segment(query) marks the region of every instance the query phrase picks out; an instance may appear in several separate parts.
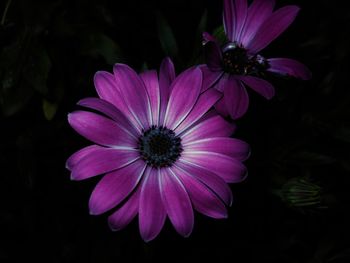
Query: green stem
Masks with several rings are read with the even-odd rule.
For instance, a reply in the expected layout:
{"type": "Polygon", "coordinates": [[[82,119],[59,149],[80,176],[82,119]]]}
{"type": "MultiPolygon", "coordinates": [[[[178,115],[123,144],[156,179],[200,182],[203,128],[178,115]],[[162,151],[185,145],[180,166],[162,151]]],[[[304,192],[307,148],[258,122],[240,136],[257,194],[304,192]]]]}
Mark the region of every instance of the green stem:
{"type": "Polygon", "coordinates": [[[8,0],[5,7],[2,17],[1,21],[1,25],[4,26],[5,22],[5,21],[9,7],[12,1],[13,0],[8,0]]]}

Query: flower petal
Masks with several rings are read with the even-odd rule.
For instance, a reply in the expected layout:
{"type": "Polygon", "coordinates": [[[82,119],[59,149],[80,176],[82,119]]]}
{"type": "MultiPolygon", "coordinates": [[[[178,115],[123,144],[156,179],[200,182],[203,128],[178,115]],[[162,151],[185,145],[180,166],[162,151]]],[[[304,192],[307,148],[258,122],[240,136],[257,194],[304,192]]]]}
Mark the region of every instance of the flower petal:
{"type": "Polygon", "coordinates": [[[254,0],[252,4],[250,6],[248,10],[246,22],[243,29],[241,37],[241,41],[242,45],[246,47],[250,42],[251,40],[264,22],[272,13],[273,9],[275,5],[275,0],[254,0]]]}
{"type": "Polygon", "coordinates": [[[200,122],[195,126],[190,129],[186,130],[181,137],[183,145],[184,144],[197,140],[214,137],[227,137],[233,134],[236,128],[235,124],[230,123],[226,121],[220,116],[216,115],[200,122]]]}
{"type": "Polygon", "coordinates": [[[170,168],[176,176],[180,179],[188,194],[190,198],[194,208],[199,212],[210,217],[217,218],[227,218],[227,211],[224,204],[222,202],[207,186],[200,181],[196,179],[190,174],[186,172],[175,167],[170,168]]]}
{"type": "Polygon", "coordinates": [[[224,117],[228,117],[229,115],[229,113],[226,107],[226,105],[224,97],[222,97],[215,105],[215,109],[220,115],[224,117]]]}
{"type": "Polygon", "coordinates": [[[224,73],[221,71],[212,71],[209,67],[205,65],[198,66],[201,70],[203,74],[202,88],[201,93],[202,93],[211,88],[217,83],[224,73]]]}
{"type": "Polygon", "coordinates": [[[123,129],[120,124],[112,120],[97,114],[91,112],[81,111],[76,111],[69,114],[68,117],[68,121],[72,128],[80,134],[89,140],[101,145],[106,146],[118,146],[137,147],[137,140],[123,129]]]}
{"type": "Polygon", "coordinates": [[[232,192],[230,188],[226,182],[221,178],[214,173],[208,170],[198,166],[191,164],[183,162],[177,162],[174,166],[178,167],[179,169],[183,170],[188,174],[200,181],[210,188],[214,193],[218,195],[225,204],[230,205],[232,204],[233,197],[232,196],[232,192]]]}
{"type": "Polygon", "coordinates": [[[210,89],[200,95],[198,99],[196,104],[186,118],[175,130],[176,133],[179,134],[181,133],[192,125],[204,115],[218,100],[222,95],[222,94],[214,89],[210,89]]]}
{"type": "Polygon", "coordinates": [[[164,126],[170,129],[174,130],[187,116],[191,111],[195,104],[199,96],[202,84],[202,74],[199,68],[194,67],[185,71],[176,78],[172,84],[171,92],[170,97],[165,116],[164,122],[164,126]],[[186,97],[186,99],[183,98],[186,97]]]}
{"type": "Polygon", "coordinates": [[[107,148],[100,147],[90,152],[83,157],[73,168],[71,175],[71,180],[81,180],[89,178],[94,176],[112,171],[121,168],[130,164],[134,162],[140,158],[138,151],[134,150],[119,149],[107,148]]]}
{"type": "Polygon", "coordinates": [[[237,119],[241,117],[245,114],[248,109],[249,103],[249,99],[248,94],[245,88],[240,81],[236,80],[233,76],[228,79],[228,83],[225,87],[224,93],[224,97],[226,108],[230,115],[232,119],[237,119]]]}
{"type": "Polygon", "coordinates": [[[128,196],[133,190],[136,186],[143,175],[145,170],[146,165],[144,161],[140,160],[132,164],[118,170],[110,173],[104,176],[99,182],[96,186],[92,193],[90,198],[89,203],[90,214],[95,215],[101,214],[111,209],[116,206],[128,196]]]}
{"type": "Polygon", "coordinates": [[[238,41],[242,30],[242,28],[245,22],[247,13],[247,0],[224,0],[224,12],[223,16],[224,22],[224,28],[227,36],[230,41],[238,41]]]}
{"type": "Polygon", "coordinates": [[[194,222],[194,218],[193,211],[190,199],[187,192],[185,188],[179,179],[170,168],[165,168],[160,170],[160,177],[161,195],[164,206],[171,222],[178,233],[184,237],[188,237],[192,231],[194,222]]]}
{"type": "Polygon", "coordinates": [[[139,134],[136,127],[129,121],[121,111],[112,104],[102,99],[96,98],[86,98],[81,100],[77,103],[77,104],[84,107],[99,111],[117,122],[120,126],[122,128],[128,133],[129,133],[135,137],[137,137],[139,134]]]}
{"type": "Polygon", "coordinates": [[[152,240],[158,235],[162,228],[164,224],[166,217],[166,212],[164,208],[161,196],[159,183],[160,179],[159,175],[158,170],[148,167],[145,173],[145,178],[142,186],[140,195],[139,212],[139,223],[140,233],[142,237],[146,242],[152,240]]]}
{"type": "Polygon", "coordinates": [[[247,171],[246,167],[239,161],[237,160],[222,154],[207,152],[188,152],[184,151],[180,157],[179,161],[185,162],[199,166],[210,171],[212,171],[227,182],[232,183],[240,182],[245,179],[247,171]]]}
{"type": "Polygon", "coordinates": [[[275,89],[272,84],[271,84],[267,81],[260,78],[255,77],[251,76],[240,76],[239,79],[252,89],[267,99],[271,99],[275,94],[275,89]]]}
{"type": "Polygon", "coordinates": [[[124,64],[115,64],[113,69],[114,73],[115,81],[119,89],[121,96],[123,97],[128,108],[131,113],[138,122],[143,129],[148,129],[152,124],[151,107],[147,91],[143,82],[133,69],[128,66],[124,64]]]}
{"type": "Polygon", "coordinates": [[[299,62],[295,60],[286,58],[270,58],[272,59],[268,59],[269,66],[271,66],[266,70],[268,71],[283,75],[286,75],[298,78],[305,80],[308,80],[312,78],[312,74],[308,68],[306,66],[299,62]]]}
{"type": "Polygon", "coordinates": [[[137,214],[139,209],[139,205],[140,191],[141,187],[139,186],[138,186],[134,193],[132,193],[128,200],[115,212],[110,216],[109,215],[108,221],[110,228],[114,231],[118,231],[122,229],[130,223],[137,214]]]}
{"type": "Polygon", "coordinates": [[[148,95],[149,95],[151,108],[152,115],[153,125],[158,125],[159,116],[160,108],[160,94],[158,76],[156,71],[155,70],[151,70],[149,71],[143,72],[140,76],[142,79],[146,87],[148,95]]]}
{"type": "Polygon", "coordinates": [[[165,114],[168,103],[170,91],[171,91],[170,88],[171,84],[175,78],[175,69],[173,63],[170,58],[166,57],[168,58],[163,59],[163,60],[160,67],[159,79],[160,97],[160,106],[159,119],[159,123],[163,123],[164,121],[165,114]]]}
{"type": "Polygon", "coordinates": [[[111,103],[112,104],[117,108],[136,126],[138,126],[138,124],[136,120],[132,115],[128,109],[123,98],[115,81],[114,75],[107,72],[101,71],[100,71],[95,74],[94,79],[94,84],[97,92],[100,98],[111,103]]]}
{"type": "Polygon", "coordinates": [[[222,55],[220,47],[217,42],[212,41],[208,41],[204,46],[204,55],[207,66],[213,71],[222,71],[222,55]]]}
{"type": "Polygon", "coordinates": [[[76,152],[69,157],[66,162],[66,168],[71,171],[78,162],[86,156],[91,153],[99,149],[104,149],[106,148],[96,145],[90,145],[76,152]]]}
{"type": "Polygon", "coordinates": [[[189,152],[198,151],[213,152],[223,154],[240,161],[244,161],[249,157],[250,153],[250,149],[249,145],[245,142],[237,139],[231,138],[226,138],[222,137],[220,138],[210,138],[194,141],[183,145],[184,151],[189,152]]]}
{"type": "Polygon", "coordinates": [[[288,28],[295,18],[300,9],[299,7],[295,6],[286,6],[281,8],[276,11],[263,23],[258,31],[254,37],[246,47],[251,53],[255,54],[257,53],[268,45],[288,28]]]}

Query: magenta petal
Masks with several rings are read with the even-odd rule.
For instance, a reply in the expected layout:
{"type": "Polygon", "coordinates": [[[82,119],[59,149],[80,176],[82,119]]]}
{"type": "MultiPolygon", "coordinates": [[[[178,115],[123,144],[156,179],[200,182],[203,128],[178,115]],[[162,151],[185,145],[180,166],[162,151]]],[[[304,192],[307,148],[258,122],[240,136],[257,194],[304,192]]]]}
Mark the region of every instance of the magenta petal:
{"type": "Polygon", "coordinates": [[[94,176],[112,171],[120,168],[130,164],[134,162],[140,158],[139,152],[135,150],[116,149],[110,148],[105,148],[101,147],[92,151],[84,156],[73,168],[71,175],[71,180],[81,180],[89,178],[94,176]]]}
{"type": "Polygon", "coordinates": [[[245,88],[240,81],[235,79],[234,77],[229,77],[228,82],[225,87],[224,92],[224,97],[226,108],[230,115],[232,119],[237,119],[243,116],[246,112],[248,108],[249,104],[249,99],[248,94],[245,88]]]}
{"type": "Polygon", "coordinates": [[[238,41],[246,18],[247,12],[247,0],[224,0],[224,12],[223,16],[224,22],[224,28],[227,36],[230,41],[238,41]]]}
{"type": "Polygon", "coordinates": [[[308,68],[306,66],[299,62],[295,60],[286,58],[271,58],[273,59],[268,59],[269,66],[271,66],[266,70],[272,72],[279,74],[286,75],[298,78],[305,80],[308,80],[312,78],[312,74],[308,68]]]}
{"type": "Polygon", "coordinates": [[[232,183],[240,182],[245,179],[247,171],[246,167],[239,161],[237,160],[222,154],[206,152],[187,152],[185,150],[179,160],[185,162],[199,166],[210,171],[212,171],[227,182],[232,183]]]}
{"type": "Polygon", "coordinates": [[[185,188],[190,198],[194,208],[199,212],[210,217],[217,218],[227,218],[227,211],[224,204],[222,202],[207,186],[200,181],[196,179],[190,174],[186,172],[175,167],[172,167],[171,169],[181,181],[185,188]]]}
{"type": "Polygon", "coordinates": [[[182,135],[182,140],[183,144],[185,144],[195,140],[198,140],[213,137],[227,137],[233,134],[234,131],[236,127],[235,124],[232,124],[226,121],[221,117],[217,115],[205,120],[200,122],[195,126],[188,130],[182,135]]]}
{"type": "Polygon", "coordinates": [[[66,162],[66,168],[71,171],[78,162],[86,156],[91,153],[92,153],[97,150],[101,149],[105,149],[106,148],[96,145],[90,145],[92,146],[88,146],[76,152],[69,157],[66,162]]]}
{"type": "Polygon", "coordinates": [[[208,41],[204,46],[204,54],[206,63],[209,68],[213,71],[222,71],[222,54],[221,49],[219,45],[216,41],[208,41]]]}
{"type": "Polygon", "coordinates": [[[214,89],[210,89],[200,95],[196,104],[188,115],[186,119],[174,130],[178,134],[182,133],[185,130],[192,125],[204,115],[218,100],[222,95],[222,94],[214,89]]]}
{"type": "Polygon", "coordinates": [[[212,41],[215,42],[217,41],[216,38],[209,33],[207,32],[203,32],[202,36],[203,38],[203,43],[204,45],[208,42],[212,41]]]}
{"type": "Polygon", "coordinates": [[[140,190],[141,188],[142,187],[138,186],[134,193],[132,193],[128,200],[115,212],[110,216],[109,215],[108,221],[110,228],[114,231],[118,231],[122,229],[130,223],[137,214],[138,213],[139,205],[140,190]]]}
{"type": "Polygon", "coordinates": [[[160,106],[160,94],[158,76],[156,71],[155,70],[152,70],[144,72],[140,75],[146,87],[148,95],[149,95],[151,108],[152,115],[153,125],[158,125],[160,106]]]}
{"type": "Polygon", "coordinates": [[[198,66],[201,70],[203,74],[202,88],[201,93],[202,93],[213,87],[219,80],[222,76],[224,73],[221,71],[213,71],[210,69],[205,65],[198,66]]]}
{"type": "Polygon", "coordinates": [[[183,144],[184,151],[189,152],[203,151],[206,152],[213,152],[223,154],[238,160],[243,161],[249,157],[250,153],[250,149],[249,145],[245,142],[237,139],[231,138],[226,138],[220,137],[222,138],[209,138],[191,142],[187,144],[183,144]]]}
{"type": "Polygon", "coordinates": [[[109,102],[119,109],[133,124],[137,126],[138,124],[136,120],[132,115],[128,109],[123,98],[115,81],[114,75],[107,72],[101,71],[100,71],[95,74],[94,78],[94,82],[96,90],[100,98],[104,100],[109,102]]]}
{"type": "Polygon", "coordinates": [[[101,145],[106,146],[118,146],[137,147],[137,140],[127,132],[123,128],[120,124],[112,120],[97,114],[89,112],[83,111],[76,111],[69,114],[68,117],[68,121],[72,128],[80,134],[89,140],[101,145]]]}
{"type": "Polygon", "coordinates": [[[183,162],[177,162],[175,166],[184,171],[188,174],[205,184],[209,188],[222,199],[224,203],[228,205],[231,205],[233,199],[231,190],[227,183],[221,178],[214,173],[208,170],[198,166],[183,162]]]}
{"type": "Polygon", "coordinates": [[[119,88],[120,93],[123,97],[128,108],[131,113],[138,122],[142,128],[147,129],[152,125],[151,107],[147,91],[145,86],[141,78],[137,75],[135,71],[128,66],[123,64],[115,64],[113,71],[114,71],[115,82],[119,88]]]}
{"type": "Polygon", "coordinates": [[[120,127],[124,129],[127,133],[129,133],[135,137],[139,136],[138,135],[138,132],[136,128],[122,112],[112,104],[102,99],[94,98],[87,98],[80,100],[77,104],[84,107],[99,111],[109,117],[116,121],[120,127]]]}
{"type": "Polygon", "coordinates": [[[229,113],[227,109],[224,97],[222,97],[215,105],[215,109],[220,115],[224,117],[228,117],[229,115],[229,113]]]}
{"type": "Polygon", "coordinates": [[[189,69],[185,71],[176,78],[172,84],[172,89],[164,120],[164,126],[170,129],[174,130],[187,116],[191,111],[195,104],[199,96],[202,85],[202,74],[199,68],[195,67],[189,69]],[[183,98],[186,97],[186,99],[183,98]]]}
{"type": "Polygon", "coordinates": [[[116,206],[128,196],[136,186],[143,175],[146,165],[143,160],[139,160],[134,163],[116,171],[110,173],[104,176],[99,182],[96,186],[92,193],[90,198],[89,203],[90,214],[95,215],[101,214],[111,209],[116,206]]]}
{"type": "Polygon", "coordinates": [[[143,183],[140,196],[139,211],[139,223],[140,233],[142,237],[146,242],[152,240],[158,235],[162,228],[164,224],[166,217],[166,212],[164,208],[161,196],[160,187],[160,176],[157,169],[155,169],[148,167],[145,173],[145,179],[143,183]]]}
{"type": "Polygon", "coordinates": [[[177,176],[172,172],[171,168],[165,168],[160,170],[160,176],[161,194],[164,206],[171,222],[178,233],[184,237],[188,237],[192,231],[194,222],[194,217],[191,202],[185,188],[177,176]]]}
{"type": "Polygon", "coordinates": [[[275,94],[275,89],[272,84],[271,84],[267,81],[260,78],[255,77],[251,76],[240,76],[239,79],[243,81],[245,84],[258,93],[267,99],[271,99],[275,94]]]}
{"type": "Polygon", "coordinates": [[[248,46],[250,42],[266,19],[271,15],[275,4],[275,0],[254,0],[250,7],[249,6],[246,22],[243,29],[241,37],[241,42],[243,46],[248,46]]]}
{"type": "Polygon", "coordinates": [[[165,114],[168,103],[170,91],[170,86],[173,81],[175,78],[175,69],[173,63],[170,58],[166,57],[168,58],[163,59],[163,60],[160,67],[159,79],[160,97],[160,106],[159,119],[159,123],[163,123],[164,121],[165,114]]]}
{"type": "Polygon", "coordinates": [[[281,8],[276,11],[263,23],[258,31],[246,48],[252,53],[254,54],[258,52],[264,48],[268,45],[288,28],[295,18],[300,9],[299,7],[295,6],[286,6],[281,8]]]}

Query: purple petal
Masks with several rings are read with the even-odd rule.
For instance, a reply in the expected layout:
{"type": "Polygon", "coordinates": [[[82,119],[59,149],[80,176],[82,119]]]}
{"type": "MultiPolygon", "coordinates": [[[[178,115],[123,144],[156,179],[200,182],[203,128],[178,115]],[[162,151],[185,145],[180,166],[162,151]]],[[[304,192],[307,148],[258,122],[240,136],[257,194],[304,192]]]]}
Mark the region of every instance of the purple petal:
{"type": "Polygon", "coordinates": [[[121,111],[135,126],[139,126],[136,120],[132,115],[128,109],[123,98],[115,81],[114,75],[107,72],[101,71],[100,71],[95,74],[94,78],[94,82],[96,90],[100,98],[111,103],[121,111]]]}
{"type": "Polygon", "coordinates": [[[145,179],[143,183],[140,196],[139,211],[139,223],[140,233],[142,237],[146,242],[152,240],[158,235],[162,228],[164,224],[166,217],[166,212],[164,208],[161,196],[160,189],[160,176],[158,170],[148,167],[145,173],[145,179]]]}
{"type": "Polygon", "coordinates": [[[215,105],[215,109],[220,115],[224,117],[228,117],[229,115],[229,113],[226,107],[226,105],[224,97],[222,97],[215,105]]]}
{"type": "Polygon", "coordinates": [[[240,76],[239,79],[252,89],[267,99],[271,99],[275,94],[275,89],[272,84],[271,84],[265,80],[263,80],[263,79],[251,76],[240,76]]]}
{"type": "Polygon", "coordinates": [[[201,93],[205,92],[205,91],[214,86],[217,81],[221,78],[224,73],[221,71],[213,71],[210,69],[205,65],[198,66],[201,70],[203,74],[202,88],[201,93]]]}
{"type": "Polygon", "coordinates": [[[112,104],[102,99],[94,98],[87,98],[80,100],[77,104],[84,107],[99,111],[109,117],[116,121],[120,126],[121,128],[135,137],[138,137],[139,134],[136,127],[129,121],[121,111],[112,104]]]}
{"type": "Polygon", "coordinates": [[[118,146],[137,147],[137,140],[123,129],[120,124],[112,120],[94,113],[83,111],[76,111],[69,114],[68,117],[68,121],[72,128],[80,134],[89,140],[101,145],[106,146],[118,146]]]}
{"type": "Polygon", "coordinates": [[[295,60],[286,58],[271,58],[273,59],[268,59],[269,66],[271,66],[266,70],[268,71],[284,75],[292,76],[298,78],[305,80],[308,80],[312,78],[312,74],[308,68],[306,66],[299,62],[295,60]]]}
{"type": "Polygon", "coordinates": [[[225,204],[230,205],[232,204],[233,196],[232,198],[232,193],[230,188],[226,182],[218,176],[212,172],[208,170],[195,165],[192,165],[188,163],[180,162],[178,162],[174,165],[188,174],[205,184],[209,188],[221,198],[225,204]]]}
{"type": "Polygon", "coordinates": [[[160,67],[159,79],[160,95],[160,106],[159,119],[159,123],[163,123],[164,121],[165,114],[168,103],[170,91],[170,86],[173,81],[175,78],[175,69],[173,63],[170,58],[166,57],[168,58],[163,59],[163,60],[160,67]]]}
{"type": "Polygon", "coordinates": [[[132,193],[128,200],[115,212],[110,216],[109,215],[108,221],[110,228],[114,231],[118,231],[122,229],[130,223],[137,214],[138,213],[139,205],[140,191],[141,187],[137,187],[137,188],[134,193],[132,193]]]}
{"type": "Polygon", "coordinates": [[[246,47],[246,46],[250,44],[251,39],[255,36],[260,27],[264,22],[272,13],[273,9],[275,5],[275,0],[254,0],[250,7],[249,6],[246,22],[243,29],[241,37],[241,41],[242,45],[246,47]]]}
{"type": "Polygon", "coordinates": [[[185,71],[176,78],[172,84],[172,89],[164,120],[164,126],[170,129],[174,130],[187,116],[191,111],[195,104],[199,96],[202,85],[202,74],[199,68],[195,67],[189,69],[185,71]]]}
{"type": "Polygon", "coordinates": [[[194,208],[199,212],[210,217],[217,218],[227,218],[227,211],[224,204],[222,202],[207,186],[200,181],[196,179],[190,174],[186,173],[186,172],[175,167],[172,167],[171,169],[181,181],[185,188],[190,198],[194,208]]]}
{"type": "Polygon", "coordinates": [[[182,142],[184,144],[188,143],[192,141],[197,140],[214,137],[227,137],[231,135],[232,135],[235,130],[235,125],[227,122],[221,117],[217,115],[201,122],[197,125],[188,130],[181,136],[182,142]]]}
{"type": "Polygon", "coordinates": [[[193,152],[189,153],[184,151],[180,157],[179,161],[196,165],[213,172],[223,179],[227,182],[232,183],[240,182],[245,179],[247,171],[246,167],[239,161],[237,160],[222,154],[205,152],[193,152]]]}
{"type": "Polygon", "coordinates": [[[90,198],[89,203],[90,214],[95,215],[101,214],[111,209],[116,206],[128,196],[136,186],[143,175],[146,165],[144,161],[140,160],[136,162],[123,168],[105,175],[99,182],[96,186],[92,193],[90,198]]]}
{"type": "Polygon", "coordinates": [[[71,180],[81,180],[89,178],[94,176],[112,171],[128,165],[134,162],[140,158],[139,152],[135,150],[116,149],[110,148],[105,148],[101,147],[92,151],[84,156],[73,168],[71,175],[71,180]]]}
{"type": "Polygon", "coordinates": [[[224,21],[224,28],[227,36],[230,41],[239,41],[239,38],[244,24],[246,19],[247,11],[247,0],[224,0],[224,13],[223,17],[224,21]]]}
{"type": "Polygon", "coordinates": [[[230,115],[232,119],[237,119],[241,117],[245,114],[248,109],[249,103],[249,99],[248,94],[245,88],[240,81],[236,80],[234,77],[230,77],[225,87],[224,92],[224,97],[226,108],[230,115]]]}
{"type": "Polygon", "coordinates": [[[115,64],[113,71],[114,71],[115,82],[119,88],[120,93],[122,97],[123,97],[128,108],[131,113],[138,122],[143,129],[148,129],[152,124],[152,116],[151,107],[147,91],[143,82],[133,69],[126,65],[122,64],[115,64]]]}
{"type": "Polygon", "coordinates": [[[218,100],[218,99],[223,95],[214,89],[210,89],[200,95],[196,104],[188,115],[187,117],[175,130],[176,133],[179,134],[181,133],[192,125],[204,115],[218,100]]]}
{"type": "Polygon", "coordinates": [[[216,38],[209,33],[207,32],[203,32],[202,36],[203,38],[203,45],[204,45],[208,42],[215,42],[217,41],[216,38]]]}
{"type": "Polygon", "coordinates": [[[226,138],[220,137],[222,138],[209,138],[191,142],[187,144],[183,144],[184,151],[191,152],[201,151],[208,152],[213,152],[223,154],[240,161],[244,161],[249,157],[250,153],[250,149],[249,145],[245,142],[237,139],[231,138],[226,138]]]}
{"type": "Polygon", "coordinates": [[[300,9],[296,6],[286,6],[281,8],[276,11],[263,23],[258,31],[254,37],[246,47],[251,53],[255,54],[264,48],[268,45],[289,27],[296,17],[296,16],[300,9]]]}
{"type": "Polygon", "coordinates": [[[76,152],[67,159],[66,164],[66,168],[71,171],[78,162],[86,156],[91,153],[99,149],[104,149],[106,148],[96,145],[90,145],[92,146],[88,146],[76,152]]]}
{"type": "Polygon", "coordinates": [[[220,47],[217,42],[212,41],[208,41],[204,46],[204,55],[207,66],[213,71],[222,71],[222,55],[220,47]]]}
{"type": "Polygon", "coordinates": [[[149,95],[152,114],[153,125],[157,125],[159,124],[158,119],[159,121],[160,103],[160,93],[158,77],[157,73],[154,69],[150,71],[146,71],[139,75],[142,79],[146,87],[148,95],[149,95]]]}
{"type": "Polygon", "coordinates": [[[192,231],[194,222],[194,218],[193,211],[190,199],[187,192],[185,188],[179,179],[172,171],[170,168],[165,168],[160,170],[160,180],[162,201],[171,222],[178,233],[184,237],[188,237],[192,231]]]}

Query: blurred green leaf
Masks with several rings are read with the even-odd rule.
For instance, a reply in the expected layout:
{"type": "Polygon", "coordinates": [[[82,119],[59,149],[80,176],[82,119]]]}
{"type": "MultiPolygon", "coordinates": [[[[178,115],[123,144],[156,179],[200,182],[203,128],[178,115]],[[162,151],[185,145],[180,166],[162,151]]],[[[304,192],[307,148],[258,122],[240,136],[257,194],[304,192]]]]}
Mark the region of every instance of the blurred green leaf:
{"type": "Polygon", "coordinates": [[[158,35],[162,48],[165,54],[166,55],[174,58],[178,56],[178,47],[177,42],[173,33],[173,31],[168,23],[164,17],[161,13],[157,13],[157,17],[158,35]]]}
{"type": "Polygon", "coordinates": [[[220,26],[214,30],[213,35],[220,43],[223,43],[227,42],[227,38],[225,33],[224,28],[223,26],[220,26]]]}
{"type": "Polygon", "coordinates": [[[92,33],[90,32],[86,34],[83,34],[81,39],[82,45],[82,53],[95,57],[102,56],[107,63],[111,65],[115,64],[117,62],[122,60],[122,53],[120,48],[118,44],[113,40],[109,37],[101,33],[92,33]]]}
{"type": "Polygon", "coordinates": [[[208,14],[207,10],[205,10],[202,15],[197,28],[196,32],[195,39],[193,47],[193,55],[191,59],[190,60],[189,66],[194,64],[198,64],[202,63],[200,61],[201,57],[200,55],[202,50],[202,46],[201,44],[203,39],[202,35],[206,28],[208,18],[208,14]]]}
{"type": "Polygon", "coordinates": [[[44,99],[43,102],[42,106],[43,108],[43,112],[46,119],[50,121],[51,120],[52,120],[55,115],[57,111],[58,105],[56,103],[52,103],[44,99]]]}
{"type": "Polygon", "coordinates": [[[28,61],[25,65],[23,71],[24,77],[27,81],[37,91],[43,95],[46,95],[48,91],[47,82],[48,77],[51,67],[51,61],[45,49],[41,48],[35,48],[29,56],[28,61]]]}

